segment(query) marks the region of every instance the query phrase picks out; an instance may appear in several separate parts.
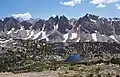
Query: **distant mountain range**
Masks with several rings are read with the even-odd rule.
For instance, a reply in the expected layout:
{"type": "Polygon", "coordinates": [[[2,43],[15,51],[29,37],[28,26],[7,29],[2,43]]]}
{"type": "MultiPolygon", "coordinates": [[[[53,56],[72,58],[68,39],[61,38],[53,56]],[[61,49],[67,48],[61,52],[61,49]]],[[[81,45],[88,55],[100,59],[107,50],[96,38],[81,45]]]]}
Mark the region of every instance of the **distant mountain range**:
{"type": "Polygon", "coordinates": [[[26,39],[33,40],[40,40],[52,43],[61,42],[110,42],[108,43],[115,42],[120,43],[120,18],[107,18],[94,15],[90,14],[86,14],[85,16],[78,18],[80,19],[74,19],[76,18],[69,19],[63,15],[63,16],[50,17],[48,20],[40,19],[36,19],[30,18],[29,20],[25,20],[25,21],[20,18],[8,17],[4,18],[4,20],[0,20],[0,44],[8,43],[14,39],[19,39],[28,40],[26,39]]]}

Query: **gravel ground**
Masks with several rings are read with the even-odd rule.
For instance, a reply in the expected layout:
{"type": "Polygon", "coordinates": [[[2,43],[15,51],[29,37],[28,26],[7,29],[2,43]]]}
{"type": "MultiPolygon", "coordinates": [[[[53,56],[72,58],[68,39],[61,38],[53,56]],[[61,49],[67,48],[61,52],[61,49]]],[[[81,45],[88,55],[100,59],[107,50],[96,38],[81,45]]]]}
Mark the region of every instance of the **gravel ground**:
{"type": "Polygon", "coordinates": [[[16,74],[5,72],[7,73],[0,73],[0,77],[120,77],[120,65],[114,64],[109,64],[102,63],[98,64],[90,65],[89,66],[81,64],[69,65],[70,64],[62,65],[58,68],[57,67],[56,71],[49,70],[41,72],[36,72],[20,73],[16,74]]]}
{"type": "Polygon", "coordinates": [[[53,71],[45,71],[43,72],[36,72],[22,73],[17,74],[9,73],[0,73],[0,77],[58,77],[58,76],[57,72],[53,71]]]}

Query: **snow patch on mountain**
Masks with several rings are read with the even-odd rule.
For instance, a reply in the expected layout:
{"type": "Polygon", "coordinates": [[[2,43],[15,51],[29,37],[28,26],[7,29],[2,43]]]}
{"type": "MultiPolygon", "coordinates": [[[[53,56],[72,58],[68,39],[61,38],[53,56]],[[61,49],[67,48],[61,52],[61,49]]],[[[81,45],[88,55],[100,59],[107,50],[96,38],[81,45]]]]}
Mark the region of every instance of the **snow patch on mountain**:
{"type": "Polygon", "coordinates": [[[40,35],[41,33],[41,31],[35,35],[34,36],[33,40],[37,39],[40,35]]]}
{"type": "Polygon", "coordinates": [[[72,37],[71,35],[70,39],[75,39],[76,38],[78,34],[76,33],[72,33],[72,37]]]}
{"type": "Polygon", "coordinates": [[[40,32],[42,33],[42,37],[41,40],[44,39],[46,39],[48,41],[49,40],[47,36],[45,31],[40,32]]]}
{"type": "Polygon", "coordinates": [[[54,25],[54,30],[57,30],[58,28],[58,23],[55,27],[54,25]]]}
{"type": "Polygon", "coordinates": [[[7,34],[11,34],[15,29],[13,27],[10,31],[9,30],[7,34]]]}
{"type": "Polygon", "coordinates": [[[3,44],[8,42],[12,40],[12,38],[10,38],[10,39],[2,41],[0,39],[0,44],[3,44]]]}
{"type": "Polygon", "coordinates": [[[110,35],[112,36],[108,36],[113,39],[117,42],[119,41],[117,40],[116,39],[114,35],[110,35]]]}
{"type": "Polygon", "coordinates": [[[80,38],[79,38],[75,41],[78,42],[80,41],[80,38]]]}
{"type": "Polygon", "coordinates": [[[32,38],[32,37],[34,34],[34,30],[32,30],[29,36],[26,38],[24,39],[28,39],[32,38]]]}
{"type": "Polygon", "coordinates": [[[96,20],[90,19],[92,22],[96,22],[96,20]]]}
{"type": "Polygon", "coordinates": [[[66,42],[68,38],[68,35],[69,33],[65,34],[63,36],[64,39],[63,42],[66,42]]]}
{"type": "Polygon", "coordinates": [[[97,38],[96,33],[93,33],[92,35],[92,39],[95,41],[97,41],[97,38]]]}

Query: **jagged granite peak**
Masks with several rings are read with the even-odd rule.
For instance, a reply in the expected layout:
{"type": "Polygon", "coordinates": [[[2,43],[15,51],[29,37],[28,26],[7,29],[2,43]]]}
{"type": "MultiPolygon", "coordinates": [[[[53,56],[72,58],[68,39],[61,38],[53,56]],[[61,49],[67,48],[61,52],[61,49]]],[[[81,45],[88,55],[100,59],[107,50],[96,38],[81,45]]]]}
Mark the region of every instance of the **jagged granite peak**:
{"type": "Polygon", "coordinates": [[[83,18],[89,18],[94,20],[98,20],[99,16],[94,15],[90,14],[87,13],[83,18]]]}
{"type": "Polygon", "coordinates": [[[44,40],[51,42],[51,43],[56,42],[80,42],[78,41],[85,42],[90,42],[88,41],[97,42],[115,42],[120,43],[120,18],[107,18],[94,15],[90,14],[86,14],[85,16],[78,18],[80,19],[74,19],[76,18],[69,19],[65,16],[64,15],[60,16],[57,15],[53,17],[52,15],[48,20],[40,19],[35,19],[31,18],[28,20],[22,21],[22,22],[12,17],[7,17],[3,20],[4,21],[0,20],[0,30],[4,31],[2,32],[0,32],[0,37],[7,37],[7,41],[9,39],[15,38],[20,39],[24,39],[24,40],[28,39],[35,40],[44,40]]]}
{"type": "Polygon", "coordinates": [[[60,18],[58,26],[58,31],[59,31],[64,34],[68,32],[67,29],[69,30],[73,28],[72,27],[70,24],[68,18],[67,20],[67,16],[66,18],[63,14],[63,16],[60,16],[60,18]]]}
{"type": "Polygon", "coordinates": [[[9,31],[13,28],[15,28],[15,30],[20,29],[20,22],[14,18],[12,17],[6,17],[3,22],[4,24],[4,28],[5,28],[9,31]]]}
{"type": "Polygon", "coordinates": [[[20,22],[18,20],[13,17],[7,17],[5,18],[4,18],[3,22],[6,23],[11,20],[12,21],[20,22]]]}
{"type": "Polygon", "coordinates": [[[53,16],[49,18],[49,21],[53,21],[50,23],[54,23],[52,24],[57,25],[59,20],[59,16],[57,14],[54,18],[53,16]]]}

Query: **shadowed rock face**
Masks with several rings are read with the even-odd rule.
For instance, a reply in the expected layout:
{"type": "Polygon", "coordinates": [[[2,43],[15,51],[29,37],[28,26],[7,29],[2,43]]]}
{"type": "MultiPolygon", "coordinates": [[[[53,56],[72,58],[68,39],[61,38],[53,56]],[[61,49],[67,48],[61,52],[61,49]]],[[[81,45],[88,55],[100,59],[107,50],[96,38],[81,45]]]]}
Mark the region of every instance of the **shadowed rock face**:
{"type": "Polygon", "coordinates": [[[48,32],[53,30],[54,28],[54,23],[51,23],[50,20],[46,20],[48,21],[45,21],[45,31],[47,31],[48,32]]]}
{"type": "Polygon", "coordinates": [[[71,29],[69,22],[69,21],[65,16],[61,16],[59,22],[58,27],[59,25],[58,30],[59,31],[64,34],[67,33],[66,29],[71,29]]]}
{"type": "Polygon", "coordinates": [[[20,22],[15,19],[12,17],[6,17],[3,22],[4,24],[4,28],[8,28],[7,29],[9,32],[12,28],[16,28],[14,29],[16,30],[20,29],[20,22]]]}
{"type": "Polygon", "coordinates": [[[29,30],[32,24],[26,21],[24,21],[20,23],[22,24],[20,25],[23,25],[25,29],[25,30],[29,30]]]}
{"type": "Polygon", "coordinates": [[[0,20],[0,30],[3,31],[4,30],[4,26],[2,20],[0,20]]]}
{"type": "Polygon", "coordinates": [[[75,18],[69,19],[66,17],[64,15],[59,17],[58,15],[55,17],[51,17],[47,20],[41,19],[32,19],[25,21],[21,22],[16,19],[12,17],[6,17],[2,22],[0,19],[0,28],[3,32],[4,31],[1,35],[3,34],[7,36],[12,36],[9,39],[13,37],[19,38],[37,40],[35,39],[43,40],[43,39],[47,41],[48,42],[53,42],[53,40],[56,40],[56,42],[80,42],[78,41],[85,42],[110,42],[115,42],[120,43],[120,19],[118,18],[108,18],[100,17],[95,15],[89,14],[84,15],[86,16],[81,17],[78,19],[73,19],[75,18]],[[23,38],[21,33],[21,37],[17,37],[19,36],[16,34],[20,34],[19,32],[21,32],[21,27],[23,26],[25,30],[23,33],[26,35],[23,38]],[[25,34],[26,33],[28,34],[25,34]]]}
{"type": "MultiPolygon", "coordinates": [[[[115,28],[115,31],[117,35],[120,35],[120,21],[112,21],[112,26],[116,27],[115,28]]],[[[119,18],[119,20],[120,20],[120,19],[119,18]]]]}
{"type": "Polygon", "coordinates": [[[44,21],[40,19],[40,20],[36,22],[34,26],[33,25],[32,29],[37,30],[38,29],[42,30],[44,23],[44,21]]]}
{"type": "Polygon", "coordinates": [[[62,34],[61,33],[57,31],[53,31],[53,33],[52,31],[48,37],[50,41],[51,40],[50,42],[55,43],[56,42],[60,42],[64,39],[62,34]]]}
{"type": "Polygon", "coordinates": [[[54,18],[55,17],[50,17],[49,20],[51,24],[57,25],[59,21],[59,19],[58,15],[54,18]]]}

